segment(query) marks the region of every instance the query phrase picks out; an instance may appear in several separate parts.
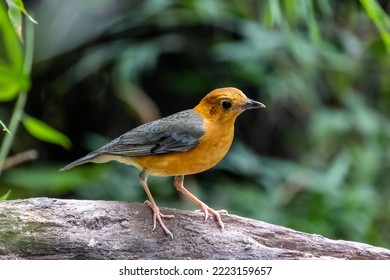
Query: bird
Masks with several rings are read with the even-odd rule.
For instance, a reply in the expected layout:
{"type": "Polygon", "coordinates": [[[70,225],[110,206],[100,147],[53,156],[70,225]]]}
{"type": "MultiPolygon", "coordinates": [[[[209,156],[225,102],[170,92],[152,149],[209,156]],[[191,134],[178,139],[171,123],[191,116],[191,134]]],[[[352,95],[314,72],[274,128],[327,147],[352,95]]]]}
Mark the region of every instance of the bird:
{"type": "Polygon", "coordinates": [[[148,199],[144,202],[150,207],[153,214],[153,230],[155,230],[157,221],[166,234],[173,239],[173,235],[162,219],[171,219],[175,216],[161,213],[149,189],[147,182],[148,176],[168,177],[173,176],[173,184],[176,190],[188,197],[200,207],[199,212],[204,213],[204,221],[208,218],[209,214],[213,215],[220,228],[225,229],[220,215],[228,213],[224,210],[216,211],[204,203],[184,187],[184,176],[200,173],[213,167],[224,158],[231,146],[234,136],[234,124],[237,117],[243,112],[249,109],[257,109],[266,108],[263,103],[250,99],[240,90],[234,87],[216,88],[209,93],[192,109],[185,110],[138,126],[120,136],[98,149],[89,153],[85,156],[72,162],[59,170],[64,171],[85,163],[103,163],[111,161],[115,161],[136,167],[140,171],[139,176],[140,183],[145,191],[148,199]]]}

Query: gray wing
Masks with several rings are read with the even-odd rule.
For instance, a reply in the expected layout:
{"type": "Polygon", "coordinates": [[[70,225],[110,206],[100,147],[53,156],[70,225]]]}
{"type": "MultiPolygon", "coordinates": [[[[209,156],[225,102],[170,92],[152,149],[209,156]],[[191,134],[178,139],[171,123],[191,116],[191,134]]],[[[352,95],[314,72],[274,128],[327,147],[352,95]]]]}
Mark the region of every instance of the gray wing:
{"type": "Polygon", "coordinates": [[[172,115],[140,126],[124,134],[96,151],[97,154],[107,154],[125,156],[138,156],[156,154],[166,154],[174,152],[182,152],[187,151],[196,146],[199,142],[200,137],[204,134],[203,121],[201,117],[194,111],[190,109],[172,115]]]}

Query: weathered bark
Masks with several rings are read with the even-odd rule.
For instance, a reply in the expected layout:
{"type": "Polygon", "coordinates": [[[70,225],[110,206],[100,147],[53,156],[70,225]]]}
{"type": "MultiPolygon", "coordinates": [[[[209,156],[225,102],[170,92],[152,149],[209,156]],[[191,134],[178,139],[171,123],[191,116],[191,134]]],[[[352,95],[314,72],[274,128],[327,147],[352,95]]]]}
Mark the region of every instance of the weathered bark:
{"type": "Polygon", "coordinates": [[[202,214],[174,209],[161,208],[162,213],[175,215],[174,219],[164,220],[174,235],[173,240],[162,231],[161,227],[157,226],[156,230],[152,231],[151,211],[147,206],[140,203],[134,203],[103,201],[89,201],[42,198],[33,198],[24,200],[0,201],[0,259],[275,259],[390,259],[390,250],[355,242],[331,240],[318,235],[299,232],[283,227],[232,215],[224,215],[225,230],[220,230],[211,216],[205,223],[202,214]]]}

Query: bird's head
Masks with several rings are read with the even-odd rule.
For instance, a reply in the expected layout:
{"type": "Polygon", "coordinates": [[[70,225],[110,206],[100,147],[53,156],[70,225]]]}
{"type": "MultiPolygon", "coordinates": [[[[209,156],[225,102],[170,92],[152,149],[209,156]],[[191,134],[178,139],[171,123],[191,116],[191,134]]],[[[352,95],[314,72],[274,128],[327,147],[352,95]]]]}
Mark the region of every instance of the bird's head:
{"type": "Polygon", "coordinates": [[[212,120],[223,121],[234,121],[237,117],[240,114],[244,111],[250,109],[256,109],[265,108],[265,105],[257,101],[252,100],[247,97],[242,91],[236,88],[232,87],[225,87],[216,89],[206,95],[194,109],[202,116],[212,120]]]}

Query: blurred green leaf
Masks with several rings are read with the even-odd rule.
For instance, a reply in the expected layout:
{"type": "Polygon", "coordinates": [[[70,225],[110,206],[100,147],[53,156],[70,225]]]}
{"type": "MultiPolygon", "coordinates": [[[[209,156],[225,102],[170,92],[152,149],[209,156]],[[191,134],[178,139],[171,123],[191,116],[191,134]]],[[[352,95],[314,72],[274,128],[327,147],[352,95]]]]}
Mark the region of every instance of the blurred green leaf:
{"type": "Polygon", "coordinates": [[[6,0],[6,1],[8,5],[8,15],[16,32],[19,37],[20,40],[23,41],[22,26],[22,18],[20,9],[17,6],[14,0],[6,0]]]}
{"type": "Polygon", "coordinates": [[[20,10],[29,20],[35,24],[38,24],[38,22],[27,12],[25,8],[22,0],[6,0],[7,3],[9,7],[14,6],[20,10]]]}
{"type": "Polygon", "coordinates": [[[2,184],[7,186],[12,187],[13,193],[20,192],[20,189],[27,190],[35,195],[49,194],[54,195],[60,195],[75,189],[80,186],[84,186],[93,181],[101,180],[101,177],[105,174],[103,166],[93,165],[64,172],[58,172],[58,166],[41,165],[37,164],[34,168],[28,167],[13,168],[4,173],[2,180],[2,184]]]}
{"type": "Polygon", "coordinates": [[[4,131],[9,134],[11,134],[6,125],[0,120],[0,123],[3,128],[3,132],[4,131]]]}
{"type": "Polygon", "coordinates": [[[340,189],[344,187],[345,182],[351,168],[351,158],[347,152],[340,152],[335,158],[331,163],[330,161],[329,167],[323,174],[323,178],[321,178],[321,188],[326,189],[330,193],[338,195],[341,193],[340,189]]]}
{"type": "Polygon", "coordinates": [[[20,72],[10,68],[10,67],[0,62],[0,102],[4,102],[12,100],[18,95],[20,91],[25,91],[29,86],[29,80],[20,72]]]}
{"type": "Polygon", "coordinates": [[[271,22],[270,23],[271,26],[278,25],[280,25],[282,22],[282,14],[279,2],[279,0],[268,0],[268,4],[269,8],[271,22]]]}
{"type": "Polygon", "coordinates": [[[19,70],[23,69],[23,59],[22,48],[14,29],[13,28],[5,11],[4,3],[0,3],[0,23],[1,33],[5,49],[5,54],[8,55],[8,59],[12,69],[19,70]]]}
{"type": "Polygon", "coordinates": [[[8,101],[13,99],[21,91],[26,91],[30,85],[28,77],[23,72],[23,54],[21,44],[13,28],[5,11],[4,3],[0,2],[0,34],[2,51],[0,54],[0,101],[8,101]]]}
{"type": "Polygon", "coordinates": [[[382,37],[382,39],[386,47],[388,52],[390,52],[390,19],[388,15],[384,11],[378,2],[379,1],[373,0],[360,0],[360,1],[366,12],[373,22],[374,22],[382,37]]]}
{"type": "Polygon", "coordinates": [[[16,32],[21,40],[23,41],[22,26],[22,18],[21,14],[23,13],[30,21],[36,24],[38,23],[28,14],[28,13],[24,7],[22,0],[6,0],[6,2],[8,6],[8,14],[11,21],[16,32]]]}
{"type": "Polygon", "coordinates": [[[11,190],[8,190],[7,193],[1,196],[0,197],[0,201],[3,200],[7,200],[11,192],[11,190]]]}
{"type": "Polygon", "coordinates": [[[30,134],[38,139],[46,142],[55,144],[60,145],[66,149],[69,149],[71,145],[71,142],[69,138],[57,130],[53,128],[45,123],[33,117],[26,115],[25,114],[22,120],[23,124],[26,129],[30,134]]]}

